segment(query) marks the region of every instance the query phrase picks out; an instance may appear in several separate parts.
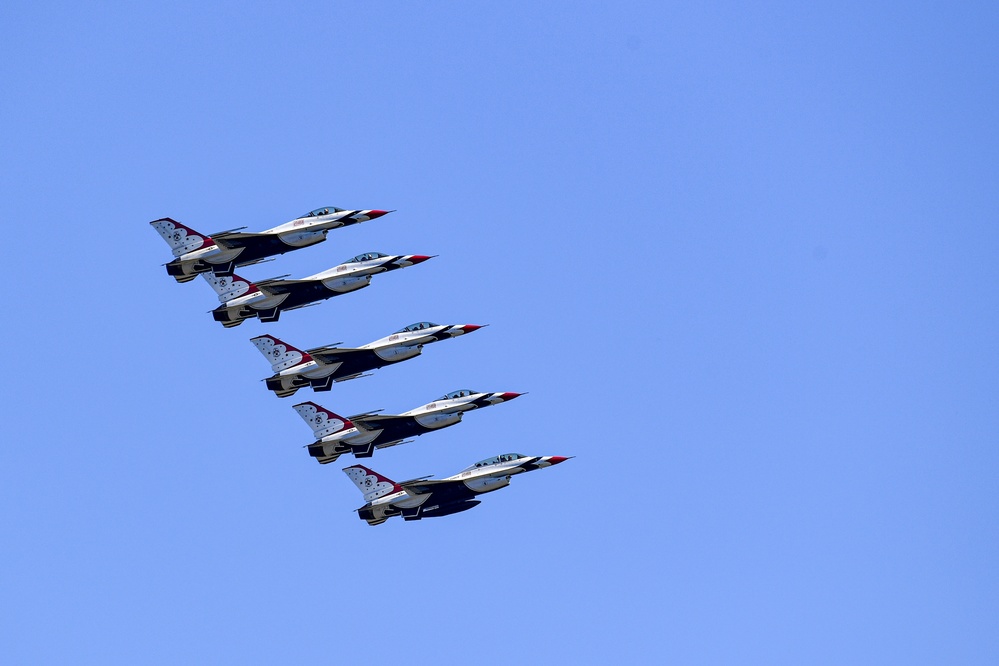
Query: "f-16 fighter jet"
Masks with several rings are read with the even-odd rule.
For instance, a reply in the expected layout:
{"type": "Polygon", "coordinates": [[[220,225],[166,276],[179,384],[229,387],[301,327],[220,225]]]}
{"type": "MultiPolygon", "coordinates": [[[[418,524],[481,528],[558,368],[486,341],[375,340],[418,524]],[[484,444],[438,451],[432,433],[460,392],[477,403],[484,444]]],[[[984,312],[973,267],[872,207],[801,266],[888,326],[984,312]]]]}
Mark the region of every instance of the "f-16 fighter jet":
{"type": "Polygon", "coordinates": [[[388,336],[356,348],[326,346],[303,351],[273,336],[263,335],[250,340],[271,363],[274,374],[265,380],[267,388],[280,397],[292,396],[299,388],[311,386],[314,391],[329,391],[334,383],[357,378],[369,371],[419,356],[426,344],[461,336],[483,327],[476,325],[440,325],[429,322],[419,322],[410,325],[388,336]]]}
{"type": "Polygon", "coordinates": [[[277,321],[282,311],[301,308],[332,297],[368,286],[373,275],[422,263],[432,257],[424,255],[387,255],[376,252],[360,254],[335,267],[308,277],[295,280],[271,279],[253,283],[236,275],[217,277],[211,273],[201,274],[218,294],[221,305],[213,311],[213,318],[227,328],[239,325],[246,319],[257,317],[263,322],[277,321]]]}
{"type": "Polygon", "coordinates": [[[328,231],[377,218],[392,211],[374,210],[347,210],[334,207],[325,207],[314,210],[291,221],[259,233],[240,232],[246,227],[208,235],[202,234],[170,218],[161,218],[150,223],[170,246],[175,258],[166,265],[167,273],[180,282],[188,282],[199,273],[212,272],[217,276],[231,275],[235,267],[257,263],[268,258],[325,241],[328,231]]]}
{"type": "Polygon", "coordinates": [[[473,497],[508,486],[513,475],[543,468],[563,462],[570,458],[559,456],[532,457],[516,453],[510,453],[483,460],[446,479],[432,480],[428,477],[397,483],[361,465],[356,465],[343,470],[363,494],[367,503],[357,510],[359,517],[370,525],[377,525],[396,515],[401,515],[407,521],[449,515],[470,509],[481,502],[473,497]]]}
{"type": "Polygon", "coordinates": [[[308,446],[309,454],[321,463],[333,462],[343,453],[353,453],[356,458],[371,457],[375,449],[406,443],[407,439],[460,423],[465,412],[511,400],[523,394],[509,392],[503,393],[484,393],[467,390],[458,390],[449,393],[432,402],[399,415],[389,415],[370,412],[345,418],[334,413],[313,402],[304,402],[293,407],[312,429],[317,441],[308,446]]]}

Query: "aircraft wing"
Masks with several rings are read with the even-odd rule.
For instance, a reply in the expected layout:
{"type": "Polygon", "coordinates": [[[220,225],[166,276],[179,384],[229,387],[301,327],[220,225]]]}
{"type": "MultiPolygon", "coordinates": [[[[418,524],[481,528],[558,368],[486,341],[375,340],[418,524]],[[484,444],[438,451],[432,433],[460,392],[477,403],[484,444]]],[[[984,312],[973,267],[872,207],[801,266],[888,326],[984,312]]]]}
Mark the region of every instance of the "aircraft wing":
{"type": "Polygon", "coordinates": [[[380,423],[385,424],[392,421],[411,420],[413,417],[396,415],[376,414],[369,413],[351,417],[352,421],[364,424],[372,424],[374,425],[380,423]]]}
{"type": "Polygon", "coordinates": [[[468,491],[462,480],[450,480],[416,479],[411,481],[403,482],[399,484],[403,490],[412,495],[418,495],[432,493],[436,493],[447,494],[453,491],[461,490],[468,491]]]}
{"type": "Polygon", "coordinates": [[[307,352],[314,358],[325,364],[331,364],[339,362],[358,361],[364,360],[375,356],[374,351],[367,349],[344,348],[334,347],[312,349],[307,352]]]}
{"type": "Polygon", "coordinates": [[[358,428],[370,430],[379,430],[383,432],[383,436],[402,439],[420,433],[417,423],[412,416],[376,414],[359,415],[350,419],[358,428]]]}
{"type": "Polygon", "coordinates": [[[211,236],[213,240],[218,245],[227,249],[248,248],[267,250],[274,250],[280,247],[282,244],[275,234],[248,233],[238,232],[227,232],[211,236]]]}
{"type": "Polygon", "coordinates": [[[293,280],[277,279],[275,280],[267,280],[255,283],[259,290],[275,295],[289,293],[294,291],[301,286],[314,284],[316,280],[293,280]]]}
{"type": "Polygon", "coordinates": [[[342,343],[339,342],[326,345],[320,346],[314,348],[306,349],[305,352],[311,355],[318,353],[330,352],[332,351],[334,352],[339,348],[335,346],[342,343]]]}

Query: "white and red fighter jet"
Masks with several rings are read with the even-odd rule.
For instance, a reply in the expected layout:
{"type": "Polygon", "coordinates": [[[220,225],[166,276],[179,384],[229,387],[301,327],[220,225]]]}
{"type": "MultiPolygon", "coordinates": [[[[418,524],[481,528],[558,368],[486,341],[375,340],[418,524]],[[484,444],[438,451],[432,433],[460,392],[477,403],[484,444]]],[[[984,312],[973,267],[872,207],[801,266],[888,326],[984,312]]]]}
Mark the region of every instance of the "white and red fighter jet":
{"type": "Polygon", "coordinates": [[[483,393],[464,389],[450,392],[430,403],[397,415],[370,412],[344,418],[313,402],[305,402],[294,406],[295,410],[312,429],[317,441],[308,446],[309,454],[323,464],[335,461],[342,454],[351,453],[357,458],[371,457],[376,448],[380,449],[405,443],[411,438],[460,423],[465,412],[506,402],[518,397],[523,394],[510,392],[498,393],[483,393]]]}
{"type": "Polygon", "coordinates": [[[180,282],[187,282],[200,273],[212,272],[217,276],[231,275],[235,268],[260,262],[268,258],[325,241],[330,230],[371,220],[391,212],[382,210],[347,210],[334,207],[325,207],[314,210],[291,221],[259,233],[240,232],[245,227],[209,235],[202,234],[170,218],[163,218],[149,222],[170,246],[175,258],[166,265],[167,273],[180,282]]]}
{"type": "Polygon", "coordinates": [[[558,464],[570,458],[559,456],[532,457],[517,453],[508,453],[477,462],[456,475],[441,480],[433,480],[428,477],[397,483],[361,465],[356,465],[343,470],[363,494],[367,504],[357,510],[359,517],[370,525],[382,524],[390,517],[400,515],[408,521],[449,515],[470,509],[481,502],[474,497],[508,486],[512,476],[558,464]]]}
{"type": "Polygon", "coordinates": [[[278,278],[253,283],[236,275],[218,277],[209,272],[201,274],[216,292],[222,304],[212,312],[213,318],[227,328],[241,324],[245,319],[257,317],[263,322],[277,322],[281,312],[307,306],[329,298],[360,289],[368,286],[373,275],[403,268],[423,262],[433,257],[422,255],[386,255],[375,251],[356,256],[333,268],[301,279],[289,280],[278,278]]]}
{"type": "Polygon", "coordinates": [[[292,396],[299,388],[310,386],[315,391],[329,391],[334,383],[357,378],[370,371],[420,356],[425,345],[470,333],[483,327],[478,325],[440,325],[429,322],[417,322],[392,334],[357,348],[347,348],[332,346],[319,347],[303,351],[271,335],[261,335],[250,340],[272,365],[273,375],[265,380],[267,388],[280,397],[292,396]]]}

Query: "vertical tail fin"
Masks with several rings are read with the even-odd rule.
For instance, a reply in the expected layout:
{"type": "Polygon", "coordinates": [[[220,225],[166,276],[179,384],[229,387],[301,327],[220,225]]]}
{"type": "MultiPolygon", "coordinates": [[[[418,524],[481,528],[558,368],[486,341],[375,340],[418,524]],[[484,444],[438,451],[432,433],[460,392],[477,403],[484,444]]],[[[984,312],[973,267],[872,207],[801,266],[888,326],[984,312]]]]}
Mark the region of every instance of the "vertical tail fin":
{"type": "Polygon", "coordinates": [[[364,495],[364,499],[369,502],[392,492],[399,490],[399,486],[393,481],[361,465],[354,465],[343,470],[364,495]]]}
{"type": "Polygon", "coordinates": [[[220,303],[224,303],[237,297],[250,293],[259,291],[255,284],[233,273],[231,276],[216,277],[212,272],[206,272],[201,274],[204,279],[215,291],[218,295],[220,303]]]}
{"type": "Polygon", "coordinates": [[[288,368],[314,360],[310,355],[271,335],[263,335],[251,339],[252,344],[268,359],[274,372],[279,372],[288,368]]]}
{"type": "Polygon", "coordinates": [[[338,415],[310,401],[298,404],[293,407],[300,416],[312,429],[317,440],[339,432],[357,428],[349,419],[338,415]]]}
{"type": "Polygon", "coordinates": [[[201,234],[186,226],[170,218],[162,218],[149,223],[170,246],[175,257],[182,255],[195,250],[214,245],[214,241],[208,236],[201,234]]]}

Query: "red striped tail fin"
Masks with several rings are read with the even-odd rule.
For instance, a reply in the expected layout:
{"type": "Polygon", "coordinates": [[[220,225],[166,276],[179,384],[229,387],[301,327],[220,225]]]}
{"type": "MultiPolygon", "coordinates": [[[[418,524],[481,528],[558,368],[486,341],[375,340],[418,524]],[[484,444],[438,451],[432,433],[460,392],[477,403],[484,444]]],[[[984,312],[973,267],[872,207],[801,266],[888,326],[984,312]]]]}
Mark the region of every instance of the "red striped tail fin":
{"type": "Polygon", "coordinates": [[[254,345],[272,365],[272,371],[277,372],[305,363],[312,361],[312,357],[307,353],[273,336],[267,334],[250,339],[254,345]]]}
{"type": "Polygon", "coordinates": [[[322,439],[331,435],[356,428],[354,424],[348,419],[332,412],[313,402],[309,401],[295,405],[294,408],[300,416],[312,429],[317,440],[322,439]]]}
{"type": "Polygon", "coordinates": [[[225,303],[233,299],[250,293],[259,292],[257,286],[248,280],[244,279],[234,273],[229,276],[216,276],[210,272],[200,274],[210,284],[217,294],[221,303],[225,303]]]}
{"type": "Polygon", "coordinates": [[[374,471],[361,465],[354,465],[343,470],[364,495],[364,499],[368,502],[401,489],[398,484],[374,471]]]}
{"type": "Polygon", "coordinates": [[[186,226],[170,218],[162,218],[149,223],[170,246],[175,257],[206,247],[214,246],[214,242],[209,236],[201,234],[186,226]]]}

